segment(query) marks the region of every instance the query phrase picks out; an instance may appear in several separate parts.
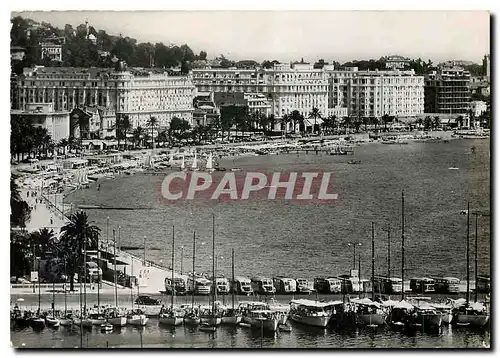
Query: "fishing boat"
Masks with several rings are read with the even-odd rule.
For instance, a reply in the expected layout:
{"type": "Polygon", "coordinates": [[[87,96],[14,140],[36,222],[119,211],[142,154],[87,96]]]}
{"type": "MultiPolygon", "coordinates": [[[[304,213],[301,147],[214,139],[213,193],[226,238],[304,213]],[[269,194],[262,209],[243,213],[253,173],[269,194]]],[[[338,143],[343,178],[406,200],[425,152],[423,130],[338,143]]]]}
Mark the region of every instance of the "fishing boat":
{"type": "Polygon", "coordinates": [[[417,307],[417,322],[424,328],[439,328],[442,323],[442,317],[441,313],[436,311],[433,306],[427,305],[422,305],[417,307]]]}
{"type": "Polygon", "coordinates": [[[183,320],[185,325],[190,326],[196,326],[200,324],[201,322],[201,320],[199,316],[194,311],[190,311],[184,316],[183,320]]]}
{"type": "Polygon", "coordinates": [[[278,327],[280,331],[285,332],[292,332],[292,327],[290,325],[286,324],[280,324],[278,327]]]}
{"type": "Polygon", "coordinates": [[[149,320],[149,318],[145,315],[143,311],[139,309],[135,310],[133,310],[128,313],[130,314],[127,314],[127,324],[133,326],[145,326],[149,320]]]}
{"type": "Polygon", "coordinates": [[[322,302],[305,299],[299,299],[295,300],[292,300],[290,304],[290,319],[295,322],[310,326],[321,327],[326,327],[331,317],[332,313],[331,308],[339,302],[322,302]]]}
{"type": "Polygon", "coordinates": [[[216,327],[216,326],[205,323],[202,323],[199,327],[198,329],[201,331],[210,332],[215,332],[217,328],[216,327]]]}
{"type": "Polygon", "coordinates": [[[106,323],[106,318],[102,315],[98,313],[91,313],[88,318],[91,320],[93,326],[101,326],[101,325],[106,323]]]}
{"type": "Polygon", "coordinates": [[[41,329],[45,328],[45,319],[39,316],[35,316],[30,319],[30,326],[34,329],[41,329]]]}
{"type": "Polygon", "coordinates": [[[60,320],[51,315],[45,317],[46,323],[47,326],[50,327],[56,328],[60,326],[60,320]]]}
{"type": "Polygon", "coordinates": [[[371,300],[367,298],[360,299],[356,298],[350,300],[355,305],[356,319],[357,323],[360,324],[370,326],[378,326],[384,324],[385,320],[385,316],[381,310],[381,305],[377,302],[371,300]]]}
{"type": "Polygon", "coordinates": [[[487,314],[486,308],[483,304],[478,302],[475,302],[468,305],[465,304],[460,306],[455,310],[454,321],[457,325],[464,326],[480,327],[484,327],[488,324],[489,320],[489,314],[487,314]]]}
{"type": "MultiPolygon", "coordinates": [[[[240,323],[242,319],[242,316],[240,312],[236,309],[235,308],[235,291],[233,288],[232,293],[232,306],[230,309],[226,309],[221,319],[222,324],[227,324],[236,325],[240,323]]],[[[232,249],[232,282],[236,281],[235,280],[235,274],[234,269],[235,271],[234,260],[234,249],[232,249]]]]}
{"type": "Polygon", "coordinates": [[[276,313],[278,317],[278,324],[281,325],[285,325],[287,322],[290,310],[290,306],[276,302],[272,297],[268,302],[268,307],[271,311],[276,312],[276,313]]]}
{"type": "Polygon", "coordinates": [[[73,322],[73,314],[71,311],[65,310],[65,313],[59,318],[61,326],[68,327],[72,326],[73,322]]]}
{"type": "Polygon", "coordinates": [[[251,310],[246,313],[247,322],[254,328],[260,329],[265,331],[276,332],[278,325],[278,319],[276,313],[270,310],[251,310]]]}
{"type": "Polygon", "coordinates": [[[442,323],[447,324],[451,324],[453,317],[452,311],[452,307],[450,305],[437,303],[431,303],[431,305],[435,310],[441,314],[442,319],[442,323]]]}
{"type": "Polygon", "coordinates": [[[210,153],[207,160],[206,167],[206,171],[210,173],[214,171],[215,170],[213,164],[213,157],[212,153],[210,153]]]}
{"type": "Polygon", "coordinates": [[[127,322],[127,318],[120,310],[116,308],[111,308],[113,309],[110,309],[105,312],[105,316],[108,323],[114,326],[121,327],[126,326],[127,322]]]}

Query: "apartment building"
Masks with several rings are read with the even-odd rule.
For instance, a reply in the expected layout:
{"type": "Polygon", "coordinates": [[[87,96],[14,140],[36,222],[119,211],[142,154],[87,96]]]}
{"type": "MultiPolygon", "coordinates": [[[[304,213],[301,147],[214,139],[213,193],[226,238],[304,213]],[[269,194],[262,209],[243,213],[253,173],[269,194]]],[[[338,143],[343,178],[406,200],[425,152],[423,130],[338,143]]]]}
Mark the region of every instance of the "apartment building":
{"type": "Polygon", "coordinates": [[[471,80],[470,72],[461,67],[455,66],[453,67],[444,67],[427,75],[425,81],[425,112],[434,113],[459,114],[464,115],[468,113],[471,99],[471,92],[470,88],[471,80]]]}
{"type": "Polygon", "coordinates": [[[328,108],[347,108],[347,116],[356,117],[381,117],[385,114],[396,116],[415,116],[424,113],[424,77],[415,75],[414,71],[360,71],[355,67],[342,70],[327,71],[329,83],[328,108]]]}

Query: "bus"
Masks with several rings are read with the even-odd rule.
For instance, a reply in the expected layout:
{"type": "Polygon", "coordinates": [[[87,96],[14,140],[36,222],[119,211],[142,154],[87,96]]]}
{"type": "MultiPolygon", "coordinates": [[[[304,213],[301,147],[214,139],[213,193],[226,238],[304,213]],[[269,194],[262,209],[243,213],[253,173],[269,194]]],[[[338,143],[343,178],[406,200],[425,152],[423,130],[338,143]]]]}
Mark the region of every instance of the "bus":
{"type": "Polygon", "coordinates": [[[435,292],[435,280],[425,277],[416,277],[411,279],[410,280],[410,288],[413,292],[418,293],[426,293],[435,292]]]}
{"type": "Polygon", "coordinates": [[[263,277],[258,276],[251,279],[251,282],[252,288],[255,293],[262,294],[273,294],[275,293],[275,289],[273,285],[273,281],[269,278],[263,277]]]}
{"type": "Polygon", "coordinates": [[[453,277],[442,277],[440,278],[434,278],[435,284],[435,292],[438,293],[458,293],[459,289],[460,279],[453,277]]]}
{"type": "Polygon", "coordinates": [[[291,278],[281,277],[276,277],[272,280],[274,281],[275,292],[277,293],[281,293],[285,294],[294,293],[296,292],[296,282],[295,280],[291,278]]]}
{"type": "Polygon", "coordinates": [[[236,294],[249,295],[253,294],[253,290],[251,284],[251,280],[245,277],[240,276],[235,278],[234,282],[232,284],[232,292],[234,291],[236,294]]]}
{"type": "Polygon", "coordinates": [[[188,287],[191,294],[194,290],[194,294],[201,295],[209,295],[211,291],[212,282],[209,280],[203,277],[198,277],[193,280],[193,276],[188,277],[188,287]]]}
{"type": "Polygon", "coordinates": [[[386,294],[402,293],[402,279],[394,277],[389,278],[384,276],[374,276],[374,286],[373,288],[375,293],[386,294]]]}

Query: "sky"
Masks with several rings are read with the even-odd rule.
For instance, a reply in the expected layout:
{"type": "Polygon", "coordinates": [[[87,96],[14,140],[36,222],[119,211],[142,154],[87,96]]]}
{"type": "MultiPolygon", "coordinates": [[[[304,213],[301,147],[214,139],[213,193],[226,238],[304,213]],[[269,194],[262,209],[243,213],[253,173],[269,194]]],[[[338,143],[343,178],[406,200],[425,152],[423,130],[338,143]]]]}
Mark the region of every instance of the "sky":
{"type": "Polygon", "coordinates": [[[145,12],[133,11],[110,12],[106,11],[65,11],[11,13],[11,17],[19,15],[41,22],[46,21],[62,29],[67,22],[75,27],[86,20],[98,30],[102,29],[110,34],[128,36],[136,39],[140,42],[162,42],[167,45],[172,43],[177,45],[188,44],[195,53],[205,50],[211,59],[222,54],[232,60],[253,59],[259,61],[276,59],[280,61],[304,60],[312,62],[322,58],[328,62],[333,60],[341,62],[357,59],[377,59],[386,55],[397,54],[413,58],[431,59],[435,63],[450,60],[465,60],[480,63],[484,55],[490,53],[490,14],[485,11],[448,11],[149,11],[145,12]]]}

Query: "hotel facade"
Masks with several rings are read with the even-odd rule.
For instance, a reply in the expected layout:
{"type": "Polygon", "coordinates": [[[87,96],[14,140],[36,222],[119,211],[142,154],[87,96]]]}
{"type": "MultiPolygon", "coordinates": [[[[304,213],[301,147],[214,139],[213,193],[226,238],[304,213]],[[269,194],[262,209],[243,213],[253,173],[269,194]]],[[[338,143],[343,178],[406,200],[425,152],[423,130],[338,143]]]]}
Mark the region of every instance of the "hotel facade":
{"type": "Polygon", "coordinates": [[[199,91],[210,92],[243,92],[249,94],[259,94],[269,101],[270,113],[279,119],[297,109],[306,119],[314,106],[318,108],[322,116],[334,115],[338,117],[381,117],[385,114],[397,116],[416,116],[424,113],[424,77],[415,75],[414,71],[358,71],[356,67],[345,70],[335,70],[332,65],[316,70],[309,64],[277,64],[271,69],[238,69],[234,68],[224,69],[196,69],[192,70],[193,82],[199,91]]]}
{"type": "Polygon", "coordinates": [[[13,92],[14,98],[12,102],[14,110],[24,110],[27,105],[35,103],[51,103],[55,112],[61,111],[67,112],[79,107],[90,107],[97,106],[107,113],[115,113],[108,117],[103,126],[106,131],[115,125],[116,117],[128,116],[133,128],[138,126],[147,127],[150,117],[156,117],[159,127],[167,128],[172,118],[176,117],[187,120],[192,125],[193,101],[197,90],[188,76],[169,76],[165,73],[160,73],[149,70],[123,69],[116,71],[105,68],[80,68],[38,67],[31,69],[25,69],[23,74],[17,78],[16,88],[13,92]]]}

